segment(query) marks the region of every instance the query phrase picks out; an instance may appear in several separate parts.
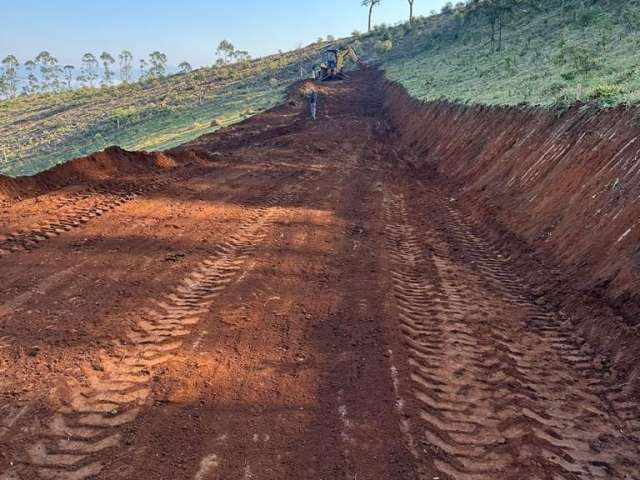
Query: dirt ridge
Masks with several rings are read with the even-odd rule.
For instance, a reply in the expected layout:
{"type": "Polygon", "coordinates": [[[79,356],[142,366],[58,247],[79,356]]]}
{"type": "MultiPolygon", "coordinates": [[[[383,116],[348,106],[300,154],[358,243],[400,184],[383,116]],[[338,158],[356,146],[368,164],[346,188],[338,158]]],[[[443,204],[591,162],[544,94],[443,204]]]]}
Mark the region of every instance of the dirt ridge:
{"type": "Polygon", "coordinates": [[[74,159],[32,176],[12,177],[0,175],[0,200],[9,200],[37,196],[70,185],[82,183],[89,183],[112,178],[119,175],[148,173],[176,166],[176,159],[161,152],[140,152],[128,151],[116,146],[111,146],[104,150],[87,156],[74,159]]]}
{"type": "Polygon", "coordinates": [[[557,268],[557,282],[542,287],[541,295],[553,296],[556,287],[569,298],[572,289],[574,306],[590,300],[607,304],[614,310],[604,314],[615,318],[583,318],[581,326],[588,336],[612,355],[615,362],[629,372],[630,379],[636,384],[640,372],[632,365],[640,352],[637,339],[638,316],[640,312],[639,277],[640,203],[640,187],[637,180],[640,173],[640,125],[637,121],[638,109],[623,107],[604,110],[580,103],[562,112],[539,108],[470,106],[448,102],[421,102],[411,97],[402,86],[389,82],[385,87],[385,113],[394,130],[403,157],[424,175],[441,176],[451,184],[451,201],[476,205],[471,214],[478,219],[493,218],[494,225],[488,226],[483,223],[480,228],[498,244],[521,243],[524,253],[552,260],[550,265],[557,268]]]}

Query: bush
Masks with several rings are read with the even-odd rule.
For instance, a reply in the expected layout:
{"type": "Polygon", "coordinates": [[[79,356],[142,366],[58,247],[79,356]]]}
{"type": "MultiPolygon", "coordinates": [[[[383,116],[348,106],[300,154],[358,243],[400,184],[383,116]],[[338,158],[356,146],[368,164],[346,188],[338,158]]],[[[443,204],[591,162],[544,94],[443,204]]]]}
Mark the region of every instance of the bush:
{"type": "Polygon", "coordinates": [[[554,63],[559,66],[567,65],[571,66],[574,71],[578,73],[586,73],[599,67],[597,54],[591,49],[579,46],[571,45],[562,42],[560,46],[560,51],[554,59],[554,63]]]}
{"type": "Polygon", "coordinates": [[[588,95],[588,99],[595,100],[607,105],[614,105],[618,96],[619,96],[622,90],[618,85],[608,84],[602,84],[594,87],[589,90],[588,95]]]}
{"type": "Polygon", "coordinates": [[[392,41],[388,39],[389,40],[380,41],[376,43],[376,50],[381,53],[386,53],[392,50],[393,48],[393,43],[392,41]]]}

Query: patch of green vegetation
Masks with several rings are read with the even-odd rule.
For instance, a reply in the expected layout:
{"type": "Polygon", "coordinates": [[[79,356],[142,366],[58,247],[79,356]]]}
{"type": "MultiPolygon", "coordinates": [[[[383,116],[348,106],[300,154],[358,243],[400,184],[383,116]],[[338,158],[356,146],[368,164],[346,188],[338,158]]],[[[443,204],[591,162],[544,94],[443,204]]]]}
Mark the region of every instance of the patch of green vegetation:
{"type": "Polygon", "coordinates": [[[524,103],[547,106],[574,103],[578,98],[583,101],[596,101],[605,107],[622,103],[635,104],[640,103],[640,0],[564,0],[526,1],[504,0],[517,6],[504,21],[502,42],[499,50],[492,40],[490,18],[471,8],[458,7],[445,14],[416,19],[413,26],[403,24],[392,27],[380,27],[373,32],[350,40],[368,61],[381,63],[386,70],[388,78],[404,85],[413,96],[425,100],[447,99],[470,103],[515,105],[524,103]],[[390,42],[392,49],[380,48],[382,42],[390,42]]]}
{"type": "Polygon", "coordinates": [[[283,101],[286,89],[290,83],[311,71],[311,65],[317,61],[322,45],[318,44],[300,50],[235,64],[202,69],[188,73],[137,83],[97,89],[85,88],[78,90],[18,97],[12,100],[0,102],[0,173],[14,176],[33,174],[70,159],[89,154],[111,145],[118,145],[129,150],[157,150],[170,148],[269,108],[283,101]]]}

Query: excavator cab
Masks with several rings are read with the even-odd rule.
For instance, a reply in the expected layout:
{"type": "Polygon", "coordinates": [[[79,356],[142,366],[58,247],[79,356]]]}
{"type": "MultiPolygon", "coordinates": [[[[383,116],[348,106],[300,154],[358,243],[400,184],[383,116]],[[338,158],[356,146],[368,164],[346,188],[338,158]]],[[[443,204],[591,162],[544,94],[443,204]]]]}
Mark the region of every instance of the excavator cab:
{"type": "Polygon", "coordinates": [[[352,47],[340,49],[333,47],[325,50],[322,55],[322,62],[320,66],[320,72],[319,79],[322,81],[337,81],[347,79],[347,75],[343,72],[347,56],[359,63],[359,60],[352,47]]]}
{"type": "Polygon", "coordinates": [[[338,58],[338,49],[328,49],[324,51],[323,57],[324,56],[323,60],[327,67],[327,68],[335,70],[337,68],[338,58]]]}

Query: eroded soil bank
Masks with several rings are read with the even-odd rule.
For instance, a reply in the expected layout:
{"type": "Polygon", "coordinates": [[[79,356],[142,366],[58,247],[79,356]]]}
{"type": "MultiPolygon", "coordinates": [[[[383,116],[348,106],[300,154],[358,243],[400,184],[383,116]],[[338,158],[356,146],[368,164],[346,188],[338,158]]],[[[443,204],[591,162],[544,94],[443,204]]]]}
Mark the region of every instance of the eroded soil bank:
{"type": "Polygon", "coordinates": [[[540,295],[561,306],[580,311],[580,325],[590,338],[608,350],[636,383],[638,374],[634,369],[639,352],[637,347],[640,324],[640,196],[640,123],[638,110],[624,107],[604,110],[588,105],[577,105],[563,111],[532,108],[469,106],[443,102],[424,103],[411,98],[401,86],[388,83],[385,88],[385,113],[393,127],[399,155],[410,162],[420,176],[440,177],[447,183],[451,201],[463,205],[480,224],[482,231],[515,260],[531,268],[531,279],[540,284],[540,295]],[[538,273],[539,265],[547,274],[538,273]]]}

